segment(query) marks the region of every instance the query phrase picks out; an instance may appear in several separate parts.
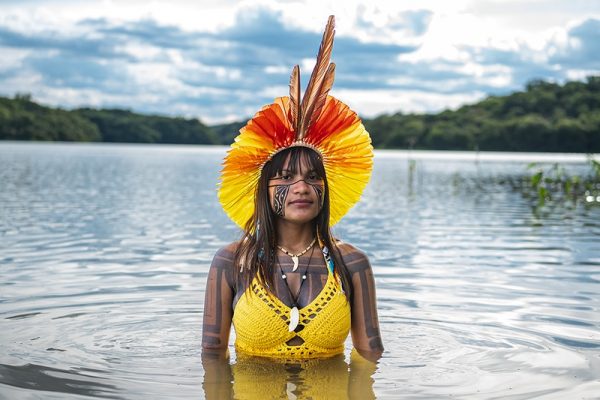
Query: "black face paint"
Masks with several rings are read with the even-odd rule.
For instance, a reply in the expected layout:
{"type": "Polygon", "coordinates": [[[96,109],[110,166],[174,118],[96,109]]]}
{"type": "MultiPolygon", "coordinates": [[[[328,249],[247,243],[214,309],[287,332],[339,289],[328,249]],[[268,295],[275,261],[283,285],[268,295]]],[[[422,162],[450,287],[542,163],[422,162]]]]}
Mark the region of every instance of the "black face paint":
{"type": "Polygon", "coordinates": [[[275,185],[275,190],[273,202],[273,208],[275,213],[281,217],[285,217],[285,205],[286,201],[289,191],[290,185],[275,185]]]}
{"type": "Polygon", "coordinates": [[[311,184],[317,196],[319,205],[320,205],[320,209],[323,205],[324,200],[323,195],[323,188],[321,185],[311,184]]]}
{"type": "MultiPolygon", "coordinates": [[[[289,188],[297,183],[301,181],[307,184],[312,187],[316,194],[319,206],[319,209],[322,208],[324,200],[323,191],[323,185],[316,183],[309,182],[304,179],[300,179],[292,183],[268,185],[270,188],[274,187],[273,209],[276,214],[281,217],[285,217],[285,206],[287,197],[289,193],[289,188]]],[[[278,180],[278,178],[272,178],[269,180],[278,180]]]]}

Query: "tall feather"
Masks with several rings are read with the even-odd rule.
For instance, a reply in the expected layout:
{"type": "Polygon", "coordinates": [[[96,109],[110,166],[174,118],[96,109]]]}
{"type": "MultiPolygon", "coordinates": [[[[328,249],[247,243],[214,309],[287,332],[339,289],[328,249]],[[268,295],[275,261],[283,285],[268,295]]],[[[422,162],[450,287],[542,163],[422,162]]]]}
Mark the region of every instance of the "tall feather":
{"type": "Polygon", "coordinates": [[[308,130],[319,117],[324,106],[329,92],[333,84],[335,75],[335,63],[330,63],[328,68],[317,94],[312,110],[308,110],[307,117],[310,118],[306,126],[306,133],[308,130]]]}
{"type": "MultiPolygon", "coordinates": [[[[300,125],[296,135],[296,140],[302,140],[310,127],[310,123],[319,116],[313,118],[318,100],[323,97],[323,91],[328,92],[333,82],[334,68],[330,68],[330,59],[333,47],[333,42],[335,31],[334,27],[335,23],[335,19],[333,15],[329,17],[322,39],[317,57],[316,64],[311,75],[306,91],[302,99],[300,125]],[[325,86],[324,81],[328,81],[325,86]]],[[[325,92],[325,99],[327,94],[325,92]]]]}
{"type": "Polygon", "coordinates": [[[301,95],[300,68],[297,64],[293,69],[290,79],[290,108],[288,117],[295,131],[298,132],[299,127],[301,119],[301,111],[300,107],[301,95]]]}

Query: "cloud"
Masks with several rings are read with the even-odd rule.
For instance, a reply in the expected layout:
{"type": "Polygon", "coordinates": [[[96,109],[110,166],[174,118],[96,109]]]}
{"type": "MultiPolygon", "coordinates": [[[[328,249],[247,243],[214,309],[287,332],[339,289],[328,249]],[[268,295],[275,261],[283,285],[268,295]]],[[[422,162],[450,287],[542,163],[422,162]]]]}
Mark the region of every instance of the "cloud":
{"type": "Polygon", "coordinates": [[[569,39],[565,48],[557,52],[554,56],[550,57],[550,63],[580,69],[595,69],[600,70],[600,20],[594,19],[588,19],[581,24],[570,29],[568,35],[569,39]]]}
{"type": "MultiPolygon", "coordinates": [[[[210,122],[247,117],[276,96],[285,95],[292,65],[301,64],[303,85],[307,83],[322,32],[291,25],[282,12],[262,6],[250,6],[237,13],[233,24],[210,30],[186,30],[148,17],[126,22],[108,18],[83,18],[64,29],[42,27],[38,30],[22,29],[0,21],[0,48],[8,49],[11,62],[0,62],[0,87],[7,96],[15,91],[28,92],[55,105],[92,105],[130,108],[136,111],[196,116],[210,122]]],[[[560,81],[587,71],[600,71],[600,20],[590,18],[566,30],[563,39],[550,37],[541,51],[522,41],[511,46],[462,44],[437,55],[430,45],[426,58],[420,51],[436,21],[434,11],[426,9],[360,13],[360,5],[355,19],[358,35],[351,32],[336,37],[333,60],[337,65],[334,93],[360,96],[369,101],[355,103],[371,115],[378,107],[382,112],[391,109],[375,99],[404,99],[394,103],[403,108],[434,111],[443,105],[454,106],[459,102],[519,89],[529,80],[539,78],[560,81]],[[414,99],[413,108],[406,99],[414,99]]]]}
{"type": "Polygon", "coordinates": [[[356,26],[366,31],[371,35],[381,36],[386,34],[395,33],[399,33],[405,37],[420,37],[426,33],[432,18],[433,12],[425,9],[417,10],[407,10],[394,13],[381,12],[377,13],[370,20],[365,12],[368,8],[363,5],[359,5],[356,20],[356,26]]]}
{"type": "Polygon", "coordinates": [[[574,74],[575,70],[600,72],[600,25],[600,20],[594,19],[588,19],[568,30],[566,39],[560,40],[556,37],[548,41],[542,50],[537,50],[522,44],[515,48],[509,49],[473,47],[464,46],[463,50],[467,51],[475,62],[481,65],[498,65],[507,67],[512,75],[511,84],[503,88],[487,91],[491,93],[504,92],[521,88],[527,82],[534,79],[541,79],[557,81],[564,81],[574,74]]]}
{"type": "Polygon", "coordinates": [[[114,43],[106,41],[100,38],[85,36],[81,37],[73,36],[63,36],[60,32],[50,31],[44,31],[27,34],[15,31],[5,27],[0,27],[0,44],[8,47],[41,51],[56,50],[66,54],[70,54],[87,57],[108,58],[128,58],[127,54],[116,51],[114,43]]]}
{"type": "MultiPolygon", "coordinates": [[[[186,32],[177,27],[161,25],[153,20],[141,20],[126,24],[118,24],[105,19],[85,19],[76,24],[84,33],[76,37],[52,32],[41,35],[25,34],[3,28],[0,32],[0,44],[31,50],[30,55],[23,60],[26,73],[40,76],[41,84],[49,88],[94,89],[99,95],[104,91],[110,92],[112,103],[121,94],[141,98],[149,92],[144,86],[144,78],[132,73],[136,64],[154,63],[168,67],[161,74],[154,74],[152,94],[156,95],[163,89],[168,100],[151,103],[144,101],[135,104],[138,110],[169,109],[168,104],[177,105],[178,109],[206,110],[217,115],[225,110],[234,114],[236,106],[242,109],[256,109],[273,99],[266,94],[271,86],[286,86],[292,65],[306,59],[312,62],[322,33],[293,28],[283,23],[280,14],[264,8],[258,8],[239,14],[234,25],[218,32],[186,32]],[[145,57],[126,51],[133,44],[156,49],[152,57],[145,57]],[[172,85],[172,79],[178,84],[178,92],[169,91],[167,81],[172,85]],[[178,65],[172,61],[177,56],[184,61],[178,65]],[[195,88],[206,88],[210,90],[199,91],[195,88]]],[[[351,37],[337,37],[334,60],[338,63],[336,89],[377,89],[411,87],[410,84],[398,85],[392,81],[400,74],[416,75],[421,66],[403,65],[396,60],[398,55],[414,51],[417,47],[383,43],[367,43],[351,37]]],[[[417,12],[402,17],[409,29],[422,33],[427,13],[417,12]]],[[[421,74],[429,81],[457,76],[452,71],[421,74]]],[[[303,68],[305,85],[311,68],[303,68]]],[[[423,89],[423,84],[417,83],[411,86],[423,89]]]]}
{"type": "Polygon", "coordinates": [[[197,45],[196,40],[201,36],[194,34],[189,34],[174,26],[161,25],[157,21],[149,19],[144,19],[132,22],[115,24],[108,20],[104,19],[85,19],[78,23],[78,26],[91,30],[94,34],[99,35],[105,40],[109,39],[114,40],[118,43],[129,42],[133,41],[136,42],[149,44],[160,48],[183,49],[191,49],[197,45]]]}
{"type": "MultiPolygon", "coordinates": [[[[35,71],[42,73],[44,84],[51,87],[67,87],[75,89],[80,88],[91,88],[100,90],[110,88],[112,93],[122,91],[123,85],[116,84],[124,80],[129,78],[122,69],[112,68],[108,68],[99,61],[88,59],[81,59],[69,54],[61,54],[44,56],[40,54],[36,54],[29,57],[28,62],[30,68],[35,71]]],[[[112,63],[114,68],[116,63],[112,63]]]]}

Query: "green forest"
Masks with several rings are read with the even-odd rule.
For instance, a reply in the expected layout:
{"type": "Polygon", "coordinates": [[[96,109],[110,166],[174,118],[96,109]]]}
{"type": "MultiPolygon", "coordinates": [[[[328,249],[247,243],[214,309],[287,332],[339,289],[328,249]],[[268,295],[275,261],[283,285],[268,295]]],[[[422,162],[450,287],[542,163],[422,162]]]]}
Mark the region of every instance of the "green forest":
{"type": "Polygon", "coordinates": [[[198,144],[219,144],[218,138],[213,130],[196,119],[175,118],[163,116],[138,114],[127,110],[82,108],[68,111],[61,109],[45,107],[32,101],[29,95],[18,95],[11,99],[0,97],[0,139],[7,140],[73,141],[87,141],[143,143],[198,144]]]}
{"type": "MultiPolygon", "coordinates": [[[[584,82],[576,81],[559,84],[537,80],[529,82],[524,90],[504,96],[490,96],[477,103],[433,114],[387,114],[363,120],[376,148],[503,151],[570,152],[600,153],[600,76],[588,77],[584,82]]],[[[29,95],[17,95],[13,98],[0,97],[0,140],[90,141],[144,143],[199,144],[230,144],[246,121],[212,126],[207,126],[197,119],[138,114],[128,110],[83,108],[71,110],[46,107],[34,102],[29,95]]]]}
{"type": "Polygon", "coordinates": [[[584,82],[569,82],[563,85],[536,80],[528,83],[525,91],[513,93],[506,96],[491,96],[476,104],[464,106],[455,111],[446,111],[436,114],[404,114],[384,115],[363,122],[370,133],[375,147],[382,148],[403,148],[453,150],[512,151],[575,152],[593,153],[600,152],[600,77],[590,77],[584,82]]]}

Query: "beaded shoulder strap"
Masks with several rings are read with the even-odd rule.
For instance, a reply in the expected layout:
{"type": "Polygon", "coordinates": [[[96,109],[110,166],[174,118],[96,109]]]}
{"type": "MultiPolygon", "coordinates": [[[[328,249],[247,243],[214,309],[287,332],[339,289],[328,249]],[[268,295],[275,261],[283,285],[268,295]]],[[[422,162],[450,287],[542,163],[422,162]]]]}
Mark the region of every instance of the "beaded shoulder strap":
{"type": "Polygon", "coordinates": [[[319,234],[317,233],[318,242],[322,252],[324,259],[325,263],[330,274],[334,274],[334,263],[329,250],[325,245],[319,234]]]}
{"type": "Polygon", "coordinates": [[[331,274],[335,273],[334,272],[334,263],[332,258],[329,252],[329,250],[326,246],[322,246],[322,253],[329,272],[331,274]]]}

